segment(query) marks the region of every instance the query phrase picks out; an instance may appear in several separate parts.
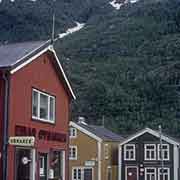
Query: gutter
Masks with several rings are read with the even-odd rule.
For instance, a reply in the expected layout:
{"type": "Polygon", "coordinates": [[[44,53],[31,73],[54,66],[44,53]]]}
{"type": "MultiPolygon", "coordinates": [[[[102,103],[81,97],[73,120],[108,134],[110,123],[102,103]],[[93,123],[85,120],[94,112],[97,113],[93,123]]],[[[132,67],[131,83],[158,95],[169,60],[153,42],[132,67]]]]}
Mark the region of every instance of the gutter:
{"type": "Polygon", "coordinates": [[[3,120],[4,118],[3,125],[3,148],[2,152],[3,151],[2,155],[3,161],[3,176],[2,180],[7,180],[7,173],[8,165],[7,167],[8,161],[8,119],[9,103],[9,77],[7,71],[4,71],[3,74],[3,79],[5,83],[4,90],[4,111],[3,120]]]}

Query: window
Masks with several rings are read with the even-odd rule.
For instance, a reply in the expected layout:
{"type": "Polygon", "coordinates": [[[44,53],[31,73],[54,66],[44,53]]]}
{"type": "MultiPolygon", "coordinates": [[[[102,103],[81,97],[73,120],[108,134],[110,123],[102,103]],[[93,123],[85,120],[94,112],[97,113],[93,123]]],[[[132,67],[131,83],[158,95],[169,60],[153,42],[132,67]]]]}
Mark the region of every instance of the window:
{"type": "Polygon", "coordinates": [[[145,168],[145,180],[156,180],[156,169],[154,168],[145,168]]]}
{"type": "Polygon", "coordinates": [[[70,127],[70,138],[76,138],[77,136],[77,129],[72,127],[70,127]]]}
{"type": "Polygon", "coordinates": [[[32,117],[39,120],[47,122],[51,122],[54,123],[55,121],[55,97],[49,95],[34,89],[33,88],[32,97],[32,117]]]}
{"type": "Polygon", "coordinates": [[[158,168],[158,180],[170,180],[170,169],[168,168],[163,168],[163,170],[160,168],[158,168]]]}
{"type": "Polygon", "coordinates": [[[94,179],[93,176],[93,168],[89,167],[90,168],[86,167],[88,168],[84,167],[76,167],[72,169],[72,180],[81,180],[90,179],[94,179]]]}
{"type": "Polygon", "coordinates": [[[44,176],[45,172],[45,157],[44,156],[40,156],[39,167],[40,165],[39,169],[40,167],[40,176],[44,176]]]}
{"type": "Polygon", "coordinates": [[[106,144],[104,146],[104,158],[107,159],[109,158],[109,146],[110,145],[106,144]]]}
{"type": "Polygon", "coordinates": [[[70,146],[69,149],[69,159],[72,160],[77,160],[77,146],[70,146]]]}
{"type": "Polygon", "coordinates": [[[47,177],[47,154],[41,153],[39,155],[39,171],[40,179],[48,178],[47,177]]]}
{"type": "Polygon", "coordinates": [[[144,145],[145,149],[144,147],[145,154],[144,152],[145,160],[156,160],[156,145],[154,144],[146,144],[144,145]]]}
{"type": "Polygon", "coordinates": [[[73,175],[72,180],[83,180],[83,168],[73,168],[73,172],[72,177],[73,175]]]}
{"type": "MultiPolygon", "coordinates": [[[[165,160],[169,160],[169,144],[162,144],[162,159],[165,160]]],[[[161,147],[159,143],[158,146],[158,160],[161,160],[161,147]]]]}
{"type": "Polygon", "coordinates": [[[61,180],[65,180],[65,152],[63,151],[51,151],[50,162],[50,166],[51,176],[49,177],[50,179],[61,180]]]}
{"type": "Polygon", "coordinates": [[[126,144],[124,147],[124,160],[135,160],[136,159],[135,154],[136,156],[135,151],[135,144],[126,144]]]}

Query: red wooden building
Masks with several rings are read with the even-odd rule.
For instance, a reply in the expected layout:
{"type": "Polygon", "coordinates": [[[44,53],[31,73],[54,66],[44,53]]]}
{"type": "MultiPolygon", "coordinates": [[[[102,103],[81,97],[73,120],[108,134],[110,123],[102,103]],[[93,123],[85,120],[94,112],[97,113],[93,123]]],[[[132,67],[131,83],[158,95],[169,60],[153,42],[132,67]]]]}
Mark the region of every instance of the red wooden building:
{"type": "Polygon", "coordinates": [[[0,46],[0,148],[0,177],[4,180],[45,180],[49,179],[60,180],[68,180],[68,131],[70,107],[70,101],[76,98],[59,61],[53,46],[48,42],[27,42],[25,43],[20,43],[0,46]]]}

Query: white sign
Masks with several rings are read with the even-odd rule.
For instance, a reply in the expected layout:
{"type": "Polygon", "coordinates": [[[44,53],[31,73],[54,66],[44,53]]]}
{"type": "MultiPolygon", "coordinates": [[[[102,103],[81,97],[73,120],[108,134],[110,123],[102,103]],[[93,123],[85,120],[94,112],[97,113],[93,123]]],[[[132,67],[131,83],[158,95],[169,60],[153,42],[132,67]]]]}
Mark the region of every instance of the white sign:
{"type": "Polygon", "coordinates": [[[95,161],[90,160],[92,161],[88,160],[90,161],[85,161],[85,166],[95,166],[95,161]]]}
{"type": "Polygon", "coordinates": [[[35,141],[35,137],[31,136],[17,136],[13,137],[10,137],[9,139],[9,143],[10,145],[21,146],[34,146],[35,141]]]}

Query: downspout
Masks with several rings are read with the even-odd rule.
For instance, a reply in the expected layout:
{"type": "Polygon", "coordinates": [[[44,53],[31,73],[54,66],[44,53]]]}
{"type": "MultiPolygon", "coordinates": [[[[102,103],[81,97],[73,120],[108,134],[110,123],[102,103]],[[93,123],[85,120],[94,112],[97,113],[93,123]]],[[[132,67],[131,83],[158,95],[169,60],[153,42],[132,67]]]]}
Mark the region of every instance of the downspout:
{"type": "Polygon", "coordinates": [[[102,164],[102,158],[101,145],[102,145],[100,141],[97,142],[98,146],[98,180],[101,180],[101,176],[102,166],[101,162],[102,164]]]}
{"type": "Polygon", "coordinates": [[[7,173],[8,165],[7,167],[8,161],[8,117],[9,101],[9,80],[7,72],[5,72],[7,71],[3,72],[3,79],[5,83],[4,88],[4,112],[3,119],[4,117],[3,126],[3,151],[2,155],[3,161],[3,179],[1,180],[7,180],[7,173]]]}

